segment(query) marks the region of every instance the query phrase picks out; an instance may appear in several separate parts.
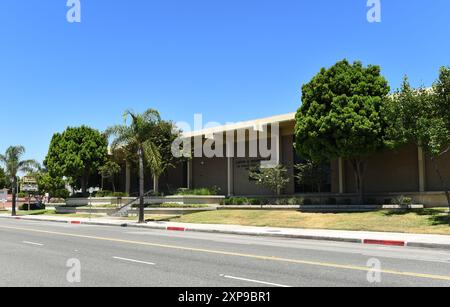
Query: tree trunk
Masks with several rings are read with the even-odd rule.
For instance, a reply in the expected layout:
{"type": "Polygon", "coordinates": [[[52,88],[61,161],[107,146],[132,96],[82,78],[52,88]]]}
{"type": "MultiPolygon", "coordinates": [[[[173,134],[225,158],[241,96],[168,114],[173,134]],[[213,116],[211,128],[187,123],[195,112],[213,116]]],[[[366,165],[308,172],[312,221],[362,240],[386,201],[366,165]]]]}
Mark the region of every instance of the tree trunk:
{"type": "Polygon", "coordinates": [[[157,195],[159,194],[159,177],[155,175],[153,177],[153,186],[154,194],[157,195]]]}
{"type": "Polygon", "coordinates": [[[14,176],[12,184],[12,216],[16,216],[16,192],[17,180],[16,176],[14,176]]]}
{"type": "Polygon", "coordinates": [[[139,159],[139,200],[140,198],[139,207],[139,223],[145,223],[144,210],[144,163],[143,150],[139,149],[138,153],[139,159]]]}
{"type": "Polygon", "coordinates": [[[364,160],[358,159],[352,159],[351,162],[355,175],[357,193],[358,195],[358,203],[362,206],[365,202],[365,197],[364,184],[366,164],[364,160]]]}
{"type": "Polygon", "coordinates": [[[83,196],[84,195],[87,193],[87,181],[86,176],[84,173],[80,179],[81,187],[83,196]]]}
{"type": "Polygon", "coordinates": [[[443,191],[444,191],[447,201],[449,209],[449,216],[450,214],[450,193],[447,185],[437,164],[435,157],[431,157],[431,160],[437,174],[439,178],[441,185],[443,191]]]}
{"type": "Polygon", "coordinates": [[[126,172],[125,186],[125,191],[129,196],[131,192],[131,169],[130,162],[128,161],[126,161],[126,172]]]}

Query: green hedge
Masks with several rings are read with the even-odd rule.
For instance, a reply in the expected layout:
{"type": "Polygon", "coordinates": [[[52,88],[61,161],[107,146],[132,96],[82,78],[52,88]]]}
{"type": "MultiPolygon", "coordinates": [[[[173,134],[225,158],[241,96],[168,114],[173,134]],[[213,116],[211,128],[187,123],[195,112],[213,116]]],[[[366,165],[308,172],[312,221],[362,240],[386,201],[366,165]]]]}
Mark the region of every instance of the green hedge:
{"type": "Polygon", "coordinates": [[[200,188],[196,189],[181,189],[177,190],[176,195],[187,196],[187,195],[200,196],[214,196],[218,195],[219,191],[219,189],[217,188],[200,188]]]}
{"type": "MultiPolygon", "coordinates": [[[[44,204],[43,204],[34,203],[30,204],[30,210],[34,211],[35,210],[44,210],[46,208],[44,204]]],[[[19,209],[23,211],[28,211],[29,207],[28,204],[22,204],[19,209]]]]}
{"type": "Polygon", "coordinates": [[[299,198],[280,198],[276,199],[256,198],[234,197],[228,198],[222,201],[221,205],[229,206],[233,205],[234,206],[253,205],[253,206],[276,205],[293,205],[295,206],[303,204],[303,199],[299,198]]]}

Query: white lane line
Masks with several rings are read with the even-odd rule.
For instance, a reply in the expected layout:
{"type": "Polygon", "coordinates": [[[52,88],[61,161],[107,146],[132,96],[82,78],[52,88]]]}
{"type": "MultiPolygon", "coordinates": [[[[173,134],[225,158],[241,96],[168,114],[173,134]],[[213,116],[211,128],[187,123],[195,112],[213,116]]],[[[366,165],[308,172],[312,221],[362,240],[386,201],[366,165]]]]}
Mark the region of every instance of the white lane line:
{"type": "Polygon", "coordinates": [[[125,258],[119,257],[113,257],[113,259],[125,261],[136,263],[151,265],[155,265],[155,263],[148,262],[137,260],[125,258]]]}
{"type": "Polygon", "coordinates": [[[33,242],[26,241],[22,241],[22,243],[30,245],[39,246],[44,246],[44,244],[37,243],[33,242]]]}
{"type": "Polygon", "coordinates": [[[240,277],[236,277],[222,274],[221,277],[231,279],[243,281],[255,283],[262,284],[279,287],[289,288],[290,286],[279,284],[262,281],[250,279],[240,277]]]}

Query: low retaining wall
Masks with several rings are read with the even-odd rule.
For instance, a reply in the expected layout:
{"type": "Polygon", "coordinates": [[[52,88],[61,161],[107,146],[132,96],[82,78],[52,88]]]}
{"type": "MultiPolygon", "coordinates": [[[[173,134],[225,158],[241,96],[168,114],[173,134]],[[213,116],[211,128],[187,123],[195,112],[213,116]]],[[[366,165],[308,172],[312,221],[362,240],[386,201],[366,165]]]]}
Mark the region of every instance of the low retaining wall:
{"type": "Polygon", "coordinates": [[[225,198],[225,196],[199,196],[191,195],[193,196],[187,195],[174,195],[176,196],[155,197],[151,197],[145,198],[145,204],[160,204],[169,203],[189,205],[219,205],[225,198]]]}
{"type": "Polygon", "coordinates": [[[126,204],[136,198],[125,197],[121,198],[115,197],[93,197],[91,198],[70,198],[66,200],[66,206],[73,207],[85,206],[90,205],[95,206],[116,205],[119,207],[126,204]]]}
{"type": "MultiPolygon", "coordinates": [[[[145,208],[145,214],[169,215],[183,215],[202,212],[209,211],[217,211],[216,207],[206,207],[204,208],[145,208]]],[[[129,214],[138,214],[139,210],[136,208],[130,210],[129,214]]]]}
{"type": "MultiPolygon", "coordinates": [[[[448,207],[448,203],[444,192],[393,192],[391,193],[366,193],[365,198],[374,200],[379,204],[384,203],[385,200],[389,199],[393,199],[402,195],[413,199],[413,204],[418,204],[423,205],[427,208],[434,207],[448,207]]],[[[338,205],[349,205],[347,200],[351,200],[351,204],[358,204],[359,195],[352,193],[343,194],[333,193],[316,194],[307,194],[283,195],[278,197],[273,195],[263,196],[259,195],[241,196],[235,196],[239,197],[274,200],[281,199],[287,199],[294,198],[311,200],[315,204],[321,204],[326,205],[329,198],[336,199],[338,205]]]]}
{"type": "MultiPolygon", "coordinates": [[[[155,197],[145,197],[144,202],[146,205],[157,204],[171,203],[183,205],[219,205],[225,198],[225,196],[187,196],[179,196],[175,196],[155,197]]],[[[69,198],[66,202],[66,206],[73,207],[78,207],[91,205],[94,206],[108,206],[115,205],[118,207],[125,205],[134,200],[136,200],[135,202],[137,205],[140,201],[135,198],[127,197],[120,198],[114,197],[102,197],[100,198],[94,197],[92,198],[69,198]]]]}
{"type": "MultiPolygon", "coordinates": [[[[216,207],[206,207],[204,208],[145,208],[145,214],[178,215],[182,215],[201,212],[208,211],[217,211],[216,207]]],[[[65,214],[86,213],[101,214],[105,214],[109,215],[114,213],[117,210],[113,208],[99,208],[79,207],[56,207],[56,214],[65,214]]],[[[134,208],[128,213],[133,214],[138,214],[139,210],[138,208],[134,208]]]]}

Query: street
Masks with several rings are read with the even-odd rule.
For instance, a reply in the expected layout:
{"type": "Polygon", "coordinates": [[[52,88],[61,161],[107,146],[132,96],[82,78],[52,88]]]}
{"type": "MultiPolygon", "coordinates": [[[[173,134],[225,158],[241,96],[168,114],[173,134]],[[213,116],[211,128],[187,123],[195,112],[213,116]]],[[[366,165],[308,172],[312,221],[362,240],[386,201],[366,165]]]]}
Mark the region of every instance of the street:
{"type": "Polygon", "coordinates": [[[199,287],[255,287],[366,286],[450,286],[450,251],[399,247],[373,246],[345,243],[214,234],[96,226],[0,219],[0,286],[110,286],[115,287],[138,286],[199,287]],[[80,265],[80,274],[70,275],[74,267],[80,265]],[[370,270],[374,264],[382,265],[375,271],[370,270]],[[67,275],[78,277],[71,280],[67,275]]]}

